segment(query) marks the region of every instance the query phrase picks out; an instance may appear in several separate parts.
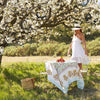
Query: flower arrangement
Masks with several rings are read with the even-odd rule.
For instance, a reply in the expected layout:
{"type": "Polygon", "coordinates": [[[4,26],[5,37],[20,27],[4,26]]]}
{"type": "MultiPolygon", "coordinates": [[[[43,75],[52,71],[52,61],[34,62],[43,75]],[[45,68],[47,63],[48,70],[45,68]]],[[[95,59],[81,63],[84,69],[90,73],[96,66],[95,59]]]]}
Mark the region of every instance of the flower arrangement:
{"type": "Polygon", "coordinates": [[[56,61],[59,62],[65,62],[65,59],[64,61],[63,56],[61,56],[61,58],[56,61]]]}

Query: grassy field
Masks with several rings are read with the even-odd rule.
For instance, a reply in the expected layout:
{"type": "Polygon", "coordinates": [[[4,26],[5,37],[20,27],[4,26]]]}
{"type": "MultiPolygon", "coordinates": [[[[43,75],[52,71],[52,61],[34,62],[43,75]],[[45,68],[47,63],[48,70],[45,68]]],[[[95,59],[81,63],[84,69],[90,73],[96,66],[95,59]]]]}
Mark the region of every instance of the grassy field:
{"type": "Polygon", "coordinates": [[[100,63],[98,64],[89,64],[88,66],[89,70],[88,73],[88,77],[84,76],[85,86],[83,90],[78,89],[76,85],[76,82],[73,82],[69,87],[68,94],[67,98],[57,87],[47,80],[47,77],[42,76],[41,81],[40,78],[40,72],[45,71],[45,63],[41,63],[25,62],[19,62],[15,63],[15,62],[13,63],[2,63],[2,69],[0,69],[0,100],[100,100],[100,63]],[[35,78],[35,88],[32,90],[24,90],[21,85],[21,79],[29,78],[33,77],[35,78]]]}

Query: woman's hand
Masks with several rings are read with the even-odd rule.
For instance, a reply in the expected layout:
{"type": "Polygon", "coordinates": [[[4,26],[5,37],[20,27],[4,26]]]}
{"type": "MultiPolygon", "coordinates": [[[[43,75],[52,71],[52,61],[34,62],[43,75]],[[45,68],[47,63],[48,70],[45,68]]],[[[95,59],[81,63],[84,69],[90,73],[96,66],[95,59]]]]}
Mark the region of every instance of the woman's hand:
{"type": "Polygon", "coordinates": [[[70,50],[68,50],[67,56],[71,55],[70,54],[70,50]]]}
{"type": "Polygon", "coordinates": [[[89,56],[88,55],[87,50],[86,52],[85,50],[85,55],[89,56]]]}

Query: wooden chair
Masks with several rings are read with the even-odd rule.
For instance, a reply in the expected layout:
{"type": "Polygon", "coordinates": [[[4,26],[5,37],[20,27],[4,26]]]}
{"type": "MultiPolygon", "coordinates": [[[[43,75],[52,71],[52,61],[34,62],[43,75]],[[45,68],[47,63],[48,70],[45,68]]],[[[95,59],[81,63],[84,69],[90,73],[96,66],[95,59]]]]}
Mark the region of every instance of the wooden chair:
{"type": "Polygon", "coordinates": [[[84,79],[85,77],[88,85],[88,72],[89,70],[87,65],[85,65],[82,70],[79,71],[82,73],[84,79]]]}
{"type": "Polygon", "coordinates": [[[40,72],[40,82],[41,80],[41,74],[42,76],[43,74],[45,79],[45,75],[46,75],[49,73],[45,72],[40,72]]]}

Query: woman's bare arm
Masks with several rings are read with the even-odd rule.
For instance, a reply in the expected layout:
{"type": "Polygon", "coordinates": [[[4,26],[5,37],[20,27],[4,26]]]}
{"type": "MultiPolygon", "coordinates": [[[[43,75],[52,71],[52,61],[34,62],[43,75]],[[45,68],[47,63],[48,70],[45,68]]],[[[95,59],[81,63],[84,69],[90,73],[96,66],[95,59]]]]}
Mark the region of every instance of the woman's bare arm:
{"type": "MultiPolygon", "coordinates": [[[[72,42],[71,42],[69,47],[67,55],[70,55],[70,51],[72,48],[72,42]]],[[[73,34],[73,36],[74,36],[74,35],[73,34]]],[[[73,41],[73,38],[72,39],[73,41]]]]}
{"type": "Polygon", "coordinates": [[[82,36],[82,42],[85,50],[85,54],[88,55],[86,45],[85,38],[83,34],[82,36]]]}
{"type": "Polygon", "coordinates": [[[72,50],[72,42],[71,42],[69,47],[67,55],[71,54],[70,53],[71,48],[72,50]]]}

